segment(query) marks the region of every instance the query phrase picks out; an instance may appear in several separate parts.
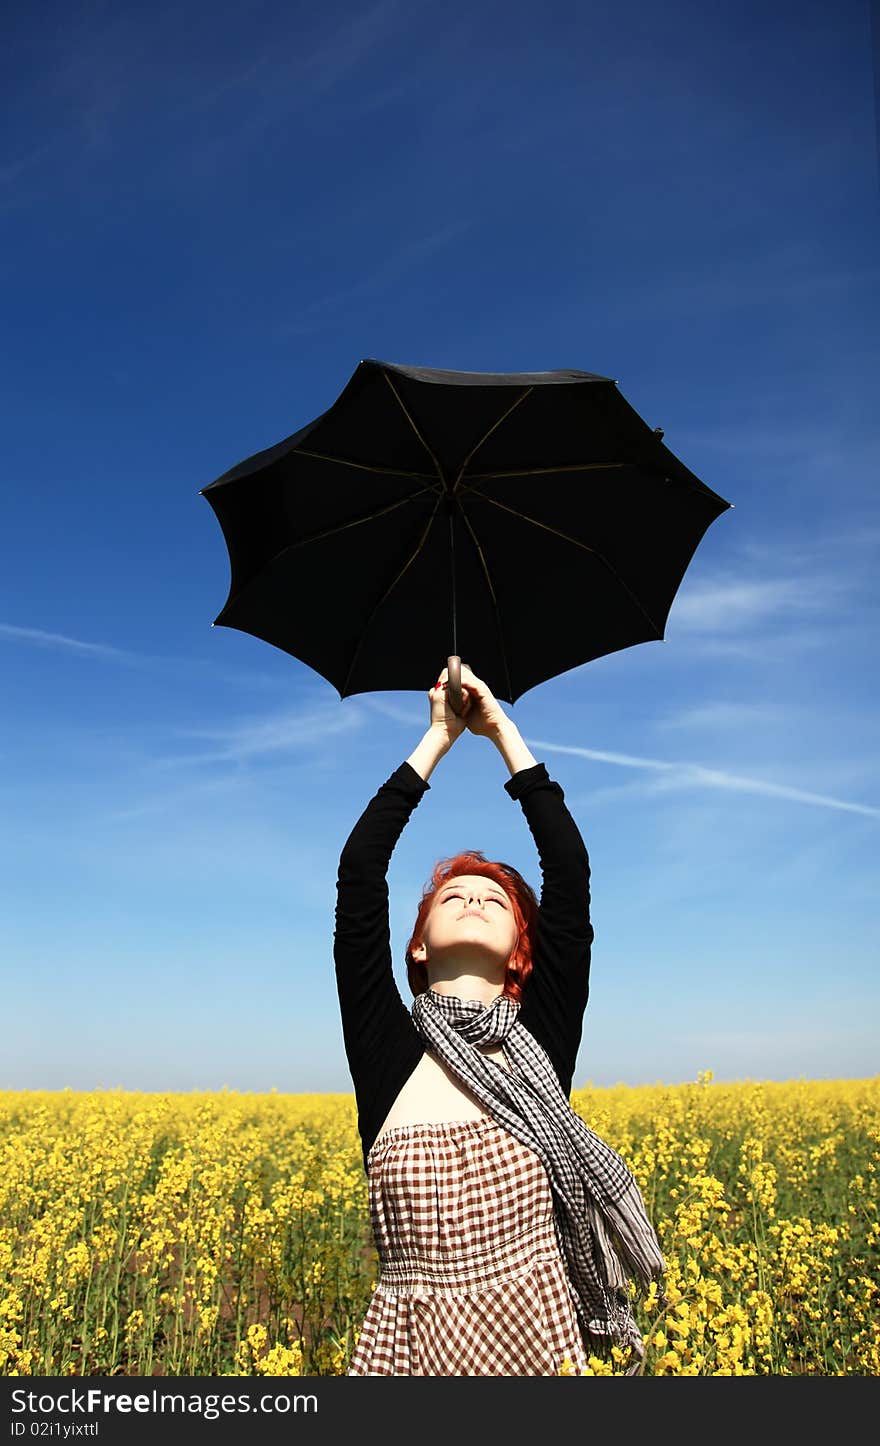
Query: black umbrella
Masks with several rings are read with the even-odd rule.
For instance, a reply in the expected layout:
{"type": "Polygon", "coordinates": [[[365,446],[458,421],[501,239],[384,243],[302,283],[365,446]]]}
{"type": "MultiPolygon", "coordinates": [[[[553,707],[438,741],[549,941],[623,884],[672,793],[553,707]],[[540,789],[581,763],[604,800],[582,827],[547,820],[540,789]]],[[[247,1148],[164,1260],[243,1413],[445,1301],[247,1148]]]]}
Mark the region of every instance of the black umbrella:
{"type": "Polygon", "coordinates": [[[332,683],[342,698],[367,691],[425,689],[425,658],[450,656],[450,678],[457,683],[460,639],[471,666],[499,698],[512,703],[536,684],[598,657],[646,641],[662,639],[669,611],[693,554],[711,523],[730,506],[673,456],[607,377],[574,370],[527,374],[442,371],[365,359],[331,407],[292,436],[236,465],[202,490],[221,525],[232,569],[229,596],[215,623],[254,635],[298,658],[332,683]]]}

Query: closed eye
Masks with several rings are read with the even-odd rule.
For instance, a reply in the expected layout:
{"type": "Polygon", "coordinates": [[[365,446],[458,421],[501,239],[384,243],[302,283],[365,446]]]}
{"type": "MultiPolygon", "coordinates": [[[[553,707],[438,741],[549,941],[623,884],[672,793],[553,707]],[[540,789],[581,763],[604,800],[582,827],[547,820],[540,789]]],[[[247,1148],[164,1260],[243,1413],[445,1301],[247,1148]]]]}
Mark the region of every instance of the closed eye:
{"type": "MultiPolygon", "coordinates": [[[[495,903],[504,909],[507,909],[508,905],[507,901],[500,896],[488,895],[485,900],[486,903],[495,903]]],[[[439,902],[444,903],[453,899],[464,900],[465,896],[463,892],[459,891],[456,891],[445,894],[439,902]]]]}

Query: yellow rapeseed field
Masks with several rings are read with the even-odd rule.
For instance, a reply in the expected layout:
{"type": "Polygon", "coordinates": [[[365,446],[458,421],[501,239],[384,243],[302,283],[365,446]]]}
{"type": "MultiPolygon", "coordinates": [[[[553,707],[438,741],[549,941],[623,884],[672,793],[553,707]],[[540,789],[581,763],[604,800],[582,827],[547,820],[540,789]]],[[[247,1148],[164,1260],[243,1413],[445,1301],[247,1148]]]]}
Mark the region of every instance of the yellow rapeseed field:
{"type": "MultiPolygon", "coordinates": [[[[155,1094],[0,1092],[0,1373],[7,1375],[344,1375],[378,1273],[352,1095],[155,1094]]],[[[693,1085],[576,1090],[571,1103],[591,1127],[622,1153],[638,1179],[669,1265],[665,1306],[649,1298],[637,1306],[646,1341],[645,1373],[681,1375],[880,1375],[880,1225],[878,1215],[880,1080],[719,1084],[708,1071],[693,1085]]],[[[621,1364],[592,1359],[590,1374],[616,1374],[621,1364]]]]}

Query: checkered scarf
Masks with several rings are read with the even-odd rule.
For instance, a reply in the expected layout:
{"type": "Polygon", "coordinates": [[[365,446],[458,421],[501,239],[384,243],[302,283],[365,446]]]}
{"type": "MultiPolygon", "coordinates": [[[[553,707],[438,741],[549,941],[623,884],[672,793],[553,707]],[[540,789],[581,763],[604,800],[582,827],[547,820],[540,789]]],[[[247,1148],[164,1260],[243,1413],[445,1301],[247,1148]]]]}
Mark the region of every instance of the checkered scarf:
{"type": "Polygon", "coordinates": [[[415,997],[411,1010],[416,1028],[428,1046],[510,1134],[537,1154],[547,1170],[553,1194],[556,1235],[567,1267],[569,1287],[586,1348],[606,1356],[615,1343],[632,1352],[628,1374],[637,1374],[644,1352],[643,1340],[632,1311],[630,1281],[642,1292],[655,1280],[661,1292],[665,1263],[636,1182],[620,1156],[585,1124],[569,1105],[546,1051],[518,1020],[520,1005],[502,994],[489,1006],[428,990],[415,997]],[[479,1047],[502,1043],[512,1072],[481,1053],[479,1047]]]}

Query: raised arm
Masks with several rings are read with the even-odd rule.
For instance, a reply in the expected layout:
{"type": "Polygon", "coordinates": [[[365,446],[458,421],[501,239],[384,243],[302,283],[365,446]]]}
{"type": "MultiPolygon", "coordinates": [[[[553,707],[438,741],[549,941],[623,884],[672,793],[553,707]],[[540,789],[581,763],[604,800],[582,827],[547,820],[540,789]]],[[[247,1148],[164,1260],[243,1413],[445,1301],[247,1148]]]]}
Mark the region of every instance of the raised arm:
{"type": "Polygon", "coordinates": [[[359,818],[341,852],[338,874],[334,942],[334,961],[345,1049],[355,1090],[362,1138],[382,1122],[372,1119],[379,1102],[393,1099],[421,1056],[424,1047],[394,980],[391,956],[387,873],[392,853],[411,814],[429,788],[428,777],[466,725],[446,707],[443,674],[429,694],[432,722],[410,756],[380,787],[359,818]]]}
{"type": "Polygon", "coordinates": [[[400,1053],[418,1059],[414,1026],[393,977],[389,921],[387,875],[390,857],[407,822],[429,785],[405,762],[384,782],[360,816],[342,850],[338,871],[334,942],[334,960],[344,1042],[359,1111],[368,1110],[381,1078],[383,1060],[400,1053]]]}
{"type": "Polygon", "coordinates": [[[587,851],[578,827],[566,805],[562,788],[549,777],[544,763],[537,763],[512,721],[484,683],[463,667],[462,680],[468,684],[472,701],[467,725],[470,731],[490,739],[503,757],[511,776],[505,787],[511,798],[519,801],[538,851],[542,878],[540,909],[532,972],[525,985],[519,1019],[548,1052],[565,1091],[569,1093],[582,1033],[583,1016],[588,997],[593,928],[590,919],[590,871],[587,851]]]}
{"type": "Polygon", "coordinates": [[[569,1093],[582,1035],[583,1017],[588,998],[591,952],[594,933],[590,917],[590,869],[587,851],[576,823],[566,805],[561,786],[549,777],[544,763],[516,774],[504,786],[511,797],[519,801],[538,851],[542,878],[539,917],[531,973],[524,987],[520,1019],[549,1054],[565,1092],[569,1093]]]}

